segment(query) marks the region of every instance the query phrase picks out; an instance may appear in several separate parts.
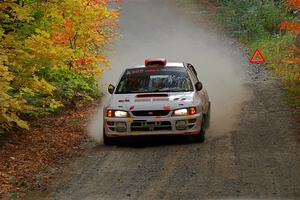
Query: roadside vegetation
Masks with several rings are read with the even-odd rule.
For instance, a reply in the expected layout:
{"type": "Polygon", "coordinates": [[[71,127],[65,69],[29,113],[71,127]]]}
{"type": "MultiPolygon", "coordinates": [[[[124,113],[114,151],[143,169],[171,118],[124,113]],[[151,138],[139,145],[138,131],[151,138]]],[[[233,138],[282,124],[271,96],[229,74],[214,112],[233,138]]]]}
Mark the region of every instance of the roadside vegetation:
{"type": "Polygon", "coordinates": [[[32,188],[42,188],[49,178],[50,172],[44,170],[59,160],[75,152],[85,140],[87,135],[86,130],[87,123],[91,114],[99,102],[98,79],[109,64],[104,52],[105,48],[117,35],[117,22],[119,14],[118,0],[2,0],[0,4],[0,135],[0,198],[4,196],[17,197],[32,188]]]}
{"type": "Polygon", "coordinates": [[[220,13],[226,27],[234,37],[238,38],[250,48],[249,55],[251,56],[255,49],[259,48],[266,60],[266,67],[273,70],[276,76],[282,80],[290,97],[289,100],[298,107],[300,106],[300,50],[296,47],[295,42],[296,35],[300,32],[300,18],[298,13],[300,12],[300,1],[298,0],[247,0],[218,0],[220,13]]]}
{"type": "Polygon", "coordinates": [[[105,45],[115,37],[116,22],[118,18],[118,9],[112,9],[111,4],[117,0],[22,0],[3,0],[0,5],[0,124],[0,134],[14,127],[29,128],[28,118],[57,111],[68,105],[75,105],[82,102],[91,100],[98,95],[97,79],[109,64],[103,52],[105,45]]]}

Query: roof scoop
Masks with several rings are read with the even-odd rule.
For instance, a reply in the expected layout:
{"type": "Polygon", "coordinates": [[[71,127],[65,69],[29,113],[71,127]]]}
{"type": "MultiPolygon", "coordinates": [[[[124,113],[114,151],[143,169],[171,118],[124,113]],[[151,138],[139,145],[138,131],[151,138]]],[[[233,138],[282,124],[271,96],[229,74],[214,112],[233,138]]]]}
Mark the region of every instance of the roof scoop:
{"type": "Polygon", "coordinates": [[[159,58],[157,59],[145,59],[145,67],[165,67],[167,63],[167,60],[164,58],[159,58]]]}
{"type": "Polygon", "coordinates": [[[162,97],[160,98],[165,97],[169,97],[169,95],[167,94],[139,94],[135,96],[137,97],[135,98],[147,98],[158,97],[162,97]]]}

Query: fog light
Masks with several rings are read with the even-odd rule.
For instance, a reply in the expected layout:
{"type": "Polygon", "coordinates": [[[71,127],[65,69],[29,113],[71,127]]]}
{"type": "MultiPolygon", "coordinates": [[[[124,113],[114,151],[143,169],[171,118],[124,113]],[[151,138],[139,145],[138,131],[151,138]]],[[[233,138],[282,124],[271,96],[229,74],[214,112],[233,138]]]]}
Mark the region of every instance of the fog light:
{"type": "Polygon", "coordinates": [[[176,129],[179,130],[183,130],[187,129],[187,122],[182,120],[178,121],[176,123],[176,129]]]}
{"type": "Polygon", "coordinates": [[[126,132],[127,128],[126,123],[124,122],[116,122],[116,131],[119,132],[126,132]]]}
{"type": "Polygon", "coordinates": [[[114,122],[108,121],[107,120],[107,125],[112,126],[114,125],[114,122]]]}

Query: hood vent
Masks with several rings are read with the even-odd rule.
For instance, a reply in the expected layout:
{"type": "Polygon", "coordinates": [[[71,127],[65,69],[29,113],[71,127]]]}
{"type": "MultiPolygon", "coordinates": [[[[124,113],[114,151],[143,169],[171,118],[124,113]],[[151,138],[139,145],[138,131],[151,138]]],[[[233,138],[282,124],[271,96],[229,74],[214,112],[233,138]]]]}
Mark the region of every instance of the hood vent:
{"type": "Polygon", "coordinates": [[[169,95],[167,94],[140,94],[136,95],[136,98],[145,98],[160,97],[169,97],[169,95]]]}

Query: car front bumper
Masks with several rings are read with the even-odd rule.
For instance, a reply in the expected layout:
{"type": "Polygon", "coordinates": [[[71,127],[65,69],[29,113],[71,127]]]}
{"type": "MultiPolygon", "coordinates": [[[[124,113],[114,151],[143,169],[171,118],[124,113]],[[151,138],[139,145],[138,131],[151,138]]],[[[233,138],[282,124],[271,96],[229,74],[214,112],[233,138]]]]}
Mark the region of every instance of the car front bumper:
{"type": "Polygon", "coordinates": [[[202,117],[204,116],[200,113],[194,115],[188,116],[183,116],[153,117],[142,117],[120,118],[114,118],[104,117],[104,127],[105,133],[107,137],[124,137],[135,136],[168,135],[193,135],[198,134],[201,129],[202,117]]]}

